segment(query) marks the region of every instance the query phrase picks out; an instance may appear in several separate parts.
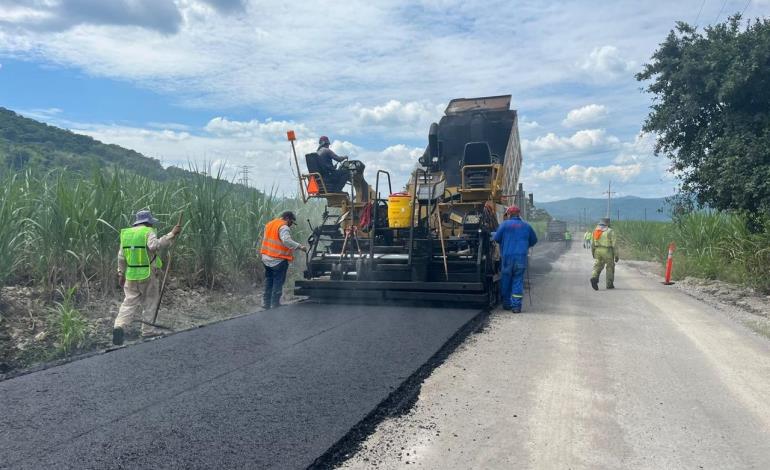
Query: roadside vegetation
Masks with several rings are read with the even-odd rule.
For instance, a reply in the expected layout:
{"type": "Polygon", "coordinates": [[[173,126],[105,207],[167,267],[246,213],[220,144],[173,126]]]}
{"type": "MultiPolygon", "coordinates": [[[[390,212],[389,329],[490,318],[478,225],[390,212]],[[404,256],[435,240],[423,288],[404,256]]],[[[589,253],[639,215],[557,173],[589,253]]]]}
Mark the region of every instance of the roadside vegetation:
{"type": "Polygon", "coordinates": [[[672,199],[674,223],[617,222],[615,226],[630,256],[639,259],[664,260],[668,243],[673,241],[677,245],[674,277],[690,276],[727,281],[753,287],[763,292],[770,292],[770,160],[770,92],[770,19],[745,20],[737,13],[724,22],[702,28],[681,22],[669,33],[636,77],[654,100],[642,130],[656,135],[656,153],[671,160],[671,170],[680,182],[679,193],[672,199]]]}
{"type": "MultiPolygon", "coordinates": [[[[188,286],[212,288],[238,286],[261,280],[261,271],[258,267],[257,243],[266,222],[284,210],[296,210],[300,222],[308,217],[310,209],[299,201],[229,184],[219,174],[212,177],[197,172],[190,180],[160,182],[130,173],[95,170],[87,176],[62,170],[44,173],[26,172],[0,174],[3,196],[0,202],[0,245],[4,254],[0,259],[0,285],[15,284],[40,286],[53,296],[59,288],[67,289],[79,283],[81,295],[105,294],[117,289],[116,271],[119,233],[122,228],[130,226],[137,211],[148,207],[160,221],[157,230],[162,236],[182,217],[183,233],[174,247],[174,276],[188,286]]],[[[306,224],[299,223],[296,238],[301,239],[308,235],[306,224]]]]}
{"type": "Polygon", "coordinates": [[[762,231],[750,230],[754,222],[740,215],[714,211],[694,211],[678,217],[672,222],[619,221],[613,223],[621,245],[621,256],[626,259],[665,262],[669,243],[674,242],[676,246],[673,276],[676,280],[690,276],[707,279],[715,279],[751,287],[765,293],[770,293],[770,221],[765,221],[762,231]]]}
{"type": "MultiPolygon", "coordinates": [[[[172,252],[171,278],[177,293],[168,302],[191,296],[218,299],[234,293],[252,299],[263,276],[258,249],[265,224],[286,209],[296,211],[299,222],[293,232],[295,239],[304,241],[310,233],[305,220],[315,218],[315,206],[231,183],[221,173],[210,175],[193,168],[186,178],[160,181],[125,171],[95,169],[86,174],[67,170],[46,171],[30,169],[24,171],[0,170],[0,305],[0,340],[9,342],[0,349],[0,369],[52,359],[97,347],[105,342],[122,293],[117,280],[117,256],[120,230],[131,225],[135,212],[149,208],[160,222],[156,228],[160,235],[167,233],[181,217],[183,231],[172,252]]],[[[301,269],[304,258],[298,257],[295,271],[301,269]]],[[[217,311],[212,320],[228,313],[217,311]]]]}

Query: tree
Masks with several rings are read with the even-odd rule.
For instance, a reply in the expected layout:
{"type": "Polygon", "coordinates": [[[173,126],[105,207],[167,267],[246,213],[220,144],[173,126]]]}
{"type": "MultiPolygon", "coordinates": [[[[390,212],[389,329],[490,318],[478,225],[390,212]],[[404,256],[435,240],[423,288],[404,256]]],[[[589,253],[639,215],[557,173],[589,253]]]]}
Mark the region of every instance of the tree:
{"type": "Polygon", "coordinates": [[[651,111],[642,129],[657,134],[656,155],[664,155],[673,161],[671,170],[681,179],[681,193],[686,197],[694,197],[699,204],[723,210],[736,210],[755,216],[770,212],[770,20],[756,20],[742,28],[740,15],[734,15],[722,24],[706,27],[703,34],[684,22],[678,23],[636,78],[640,81],[651,81],[645,90],[654,95],[651,111]]]}

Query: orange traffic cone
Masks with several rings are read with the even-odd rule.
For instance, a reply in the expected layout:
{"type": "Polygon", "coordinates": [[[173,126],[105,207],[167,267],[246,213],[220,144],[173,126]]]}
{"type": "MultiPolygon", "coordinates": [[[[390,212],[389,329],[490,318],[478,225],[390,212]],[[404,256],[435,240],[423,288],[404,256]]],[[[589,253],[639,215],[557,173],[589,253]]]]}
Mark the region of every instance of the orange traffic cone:
{"type": "Polygon", "coordinates": [[[319,193],[319,188],[315,178],[312,174],[309,178],[309,180],[307,188],[308,194],[310,194],[315,195],[319,193]]]}

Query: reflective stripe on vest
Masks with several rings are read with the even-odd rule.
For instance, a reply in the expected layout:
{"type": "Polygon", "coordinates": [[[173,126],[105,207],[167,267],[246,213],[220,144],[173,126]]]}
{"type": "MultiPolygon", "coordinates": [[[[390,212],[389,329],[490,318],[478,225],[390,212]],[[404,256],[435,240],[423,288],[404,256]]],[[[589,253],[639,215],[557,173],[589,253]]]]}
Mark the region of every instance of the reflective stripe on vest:
{"type": "Polygon", "coordinates": [[[151,273],[151,265],[154,260],[156,267],[160,268],[162,264],[159,258],[156,257],[150,258],[150,254],[147,248],[147,239],[149,234],[155,230],[152,227],[139,226],[122,229],[120,236],[121,242],[121,246],[126,264],[126,270],[125,274],[126,280],[135,281],[141,281],[149,278],[151,273]]]}
{"type": "Polygon", "coordinates": [[[293,260],[292,250],[284,245],[280,238],[280,230],[282,226],[287,225],[286,221],[280,218],[273,220],[266,225],[264,237],[261,247],[260,253],[274,258],[285,259],[289,261],[293,260]]]}

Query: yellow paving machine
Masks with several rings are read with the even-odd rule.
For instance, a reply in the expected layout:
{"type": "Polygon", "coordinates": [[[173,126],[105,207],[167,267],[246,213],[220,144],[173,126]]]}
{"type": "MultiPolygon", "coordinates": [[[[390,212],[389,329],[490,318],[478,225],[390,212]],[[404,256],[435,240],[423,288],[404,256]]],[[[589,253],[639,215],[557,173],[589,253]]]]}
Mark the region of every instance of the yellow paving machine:
{"type": "Polygon", "coordinates": [[[321,224],[312,228],[304,279],[296,281],[294,294],[324,301],[360,301],[371,303],[398,301],[420,301],[491,306],[497,303],[500,265],[499,256],[491,238],[505,210],[504,201],[513,203],[522,161],[516,111],[510,108],[510,95],[452,100],[438,123],[431,124],[426,148],[402,191],[395,191],[390,173],[384,170],[375,171],[373,188],[364,178],[365,164],[354,160],[341,163],[341,168],[348,172],[348,183],[340,192],[330,192],[314,153],[304,155],[308,172],[301,171],[294,147],[294,133],[289,131],[302,198],[307,202],[311,198],[324,199],[326,204],[321,224]]]}

